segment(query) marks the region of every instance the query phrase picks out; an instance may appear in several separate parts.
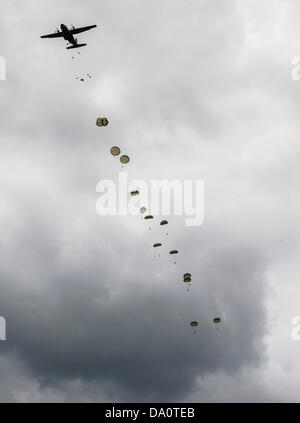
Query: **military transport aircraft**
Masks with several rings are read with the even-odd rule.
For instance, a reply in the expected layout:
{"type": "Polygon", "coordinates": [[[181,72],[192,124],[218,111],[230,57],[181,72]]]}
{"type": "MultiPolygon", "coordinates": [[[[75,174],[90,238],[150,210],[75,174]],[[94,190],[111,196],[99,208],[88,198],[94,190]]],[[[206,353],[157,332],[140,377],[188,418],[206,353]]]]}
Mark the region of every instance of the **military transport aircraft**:
{"type": "Polygon", "coordinates": [[[62,37],[67,41],[68,41],[70,45],[67,49],[72,49],[82,47],[88,45],[86,44],[78,44],[78,42],[76,38],[74,38],[74,35],[91,29],[97,27],[97,25],[92,25],[84,27],[78,28],[74,28],[76,27],[72,26],[71,29],[68,29],[66,25],[62,24],[61,23],[60,29],[61,27],[61,31],[60,32],[57,28],[57,32],[50,34],[41,36],[41,38],[58,38],[62,37]]]}

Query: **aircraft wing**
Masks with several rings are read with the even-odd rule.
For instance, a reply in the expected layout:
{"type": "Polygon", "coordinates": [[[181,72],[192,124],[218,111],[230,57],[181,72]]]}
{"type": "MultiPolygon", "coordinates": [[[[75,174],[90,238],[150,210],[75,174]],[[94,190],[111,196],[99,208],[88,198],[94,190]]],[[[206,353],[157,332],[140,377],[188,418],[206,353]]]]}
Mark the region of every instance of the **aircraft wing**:
{"type": "Polygon", "coordinates": [[[41,36],[41,38],[56,38],[63,37],[63,33],[61,32],[54,32],[56,33],[41,36]]]}
{"type": "Polygon", "coordinates": [[[85,31],[87,31],[93,28],[97,27],[97,25],[92,25],[83,27],[79,28],[76,28],[70,29],[70,31],[73,35],[76,34],[81,33],[85,31]]]}

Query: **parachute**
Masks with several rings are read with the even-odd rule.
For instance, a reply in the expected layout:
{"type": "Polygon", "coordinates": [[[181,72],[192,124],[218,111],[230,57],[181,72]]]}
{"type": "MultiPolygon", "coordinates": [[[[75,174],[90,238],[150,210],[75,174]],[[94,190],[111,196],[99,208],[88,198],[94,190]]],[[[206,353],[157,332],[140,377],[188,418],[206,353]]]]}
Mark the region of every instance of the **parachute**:
{"type": "Polygon", "coordinates": [[[140,212],[141,214],[145,213],[147,209],[145,208],[147,207],[141,207],[140,212]]]}
{"type": "MultiPolygon", "coordinates": [[[[173,255],[178,254],[178,250],[172,250],[168,253],[171,255],[173,255]]],[[[176,261],[174,261],[175,266],[176,265],[176,261]]]]}
{"type": "Polygon", "coordinates": [[[137,190],[131,192],[131,196],[135,196],[139,195],[139,191],[137,190]]]}
{"type": "Polygon", "coordinates": [[[130,158],[126,155],[122,155],[120,158],[121,163],[123,164],[127,164],[130,160],[130,158]]]}
{"type": "MultiPolygon", "coordinates": [[[[215,324],[219,324],[221,322],[221,318],[217,317],[213,319],[213,321],[215,324]]],[[[217,332],[219,330],[218,326],[217,328],[217,332]]]]}
{"type": "Polygon", "coordinates": [[[118,156],[120,153],[121,152],[119,147],[115,146],[113,146],[110,151],[113,156],[118,156]]]}
{"type": "Polygon", "coordinates": [[[109,122],[107,118],[105,117],[99,117],[98,119],[97,117],[96,124],[96,125],[100,127],[105,126],[107,126],[109,122]]]}
{"type": "MultiPolygon", "coordinates": [[[[191,326],[194,328],[196,328],[198,326],[198,322],[197,321],[193,321],[190,323],[190,327],[191,326]]],[[[194,330],[193,333],[196,334],[196,331],[194,330]]]]}
{"type": "MultiPolygon", "coordinates": [[[[155,248],[160,247],[163,245],[160,243],[157,243],[153,244],[154,249],[155,248]]],[[[160,259],[160,254],[158,256],[160,259]]]]}

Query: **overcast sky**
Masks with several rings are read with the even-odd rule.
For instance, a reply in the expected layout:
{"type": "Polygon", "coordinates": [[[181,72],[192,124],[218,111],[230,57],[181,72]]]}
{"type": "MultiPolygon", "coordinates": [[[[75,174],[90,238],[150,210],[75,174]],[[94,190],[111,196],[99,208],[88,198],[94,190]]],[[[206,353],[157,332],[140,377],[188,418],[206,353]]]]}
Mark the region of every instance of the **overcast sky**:
{"type": "Polygon", "coordinates": [[[7,321],[7,340],[0,343],[0,402],[131,401],[300,401],[300,343],[291,339],[291,318],[300,314],[299,261],[300,170],[299,123],[300,82],[291,79],[292,57],[300,55],[300,4],[292,0],[231,0],[85,0],[3,0],[0,22],[0,54],[7,63],[7,81],[0,81],[1,110],[0,201],[0,313],[7,321]],[[96,214],[97,184],[102,178],[117,181],[121,165],[108,151],[115,144],[132,159],[126,168],[129,179],[199,179],[205,181],[205,219],[202,227],[186,227],[183,218],[169,218],[168,238],[155,219],[151,232],[139,216],[103,217],[96,214]],[[53,32],[61,23],[78,26],[97,24],[97,28],[79,35],[78,40],[89,44],[80,50],[66,51],[64,39],[40,39],[40,35],[53,32]],[[188,292],[182,281],[183,272],[192,272],[192,289],[188,292]],[[99,129],[95,124],[97,116],[106,116],[111,124],[99,129]],[[180,250],[176,266],[167,255],[171,247],[180,250]],[[153,250],[152,243],[164,243],[160,259],[153,250]],[[211,320],[217,315],[223,319],[218,332],[211,320]],[[200,322],[195,336],[189,324],[193,320],[200,322]]]}

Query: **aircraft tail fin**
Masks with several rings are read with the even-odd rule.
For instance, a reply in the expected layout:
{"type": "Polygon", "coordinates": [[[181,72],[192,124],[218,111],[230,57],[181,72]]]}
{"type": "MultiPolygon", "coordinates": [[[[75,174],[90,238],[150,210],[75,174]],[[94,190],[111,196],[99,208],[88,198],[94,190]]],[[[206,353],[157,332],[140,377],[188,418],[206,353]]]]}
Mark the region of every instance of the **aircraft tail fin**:
{"type": "Polygon", "coordinates": [[[78,44],[74,45],[67,47],[67,49],[73,49],[82,47],[88,45],[86,44],[78,44]]]}

